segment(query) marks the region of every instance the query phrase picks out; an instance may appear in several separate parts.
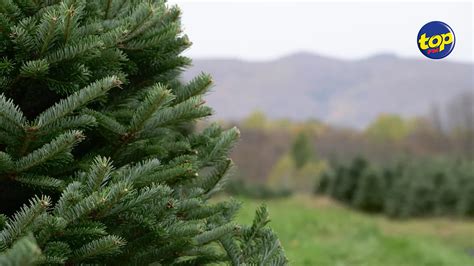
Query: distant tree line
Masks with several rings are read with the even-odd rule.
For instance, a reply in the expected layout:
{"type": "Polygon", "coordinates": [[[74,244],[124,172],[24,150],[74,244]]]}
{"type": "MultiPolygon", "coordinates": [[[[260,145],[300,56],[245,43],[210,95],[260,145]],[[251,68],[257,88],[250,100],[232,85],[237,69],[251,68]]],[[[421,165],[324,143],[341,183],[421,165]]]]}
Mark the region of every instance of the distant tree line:
{"type": "Polygon", "coordinates": [[[241,130],[242,138],[240,143],[234,150],[231,156],[239,167],[237,172],[240,177],[249,181],[260,183],[266,183],[271,176],[282,168],[282,163],[288,155],[296,159],[294,163],[296,168],[300,168],[308,161],[337,161],[343,163],[347,163],[357,156],[362,156],[371,162],[381,165],[388,165],[401,158],[409,156],[417,158],[445,156],[451,158],[474,160],[474,92],[466,92],[453,99],[444,106],[434,105],[431,111],[421,117],[408,118],[393,114],[381,114],[370,124],[364,129],[343,128],[327,124],[317,120],[301,121],[293,121],[285,119],[270,119],[260,112],[256,112],[240,122],[227,123],[229,127],[237,124],[241,130]]]}

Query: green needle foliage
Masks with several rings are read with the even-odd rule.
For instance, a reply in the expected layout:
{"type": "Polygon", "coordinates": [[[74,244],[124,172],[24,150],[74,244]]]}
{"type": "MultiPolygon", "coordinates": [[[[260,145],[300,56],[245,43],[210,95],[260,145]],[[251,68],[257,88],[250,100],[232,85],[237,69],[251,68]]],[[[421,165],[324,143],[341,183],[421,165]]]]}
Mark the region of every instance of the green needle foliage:
{"type": "Polygon", "coordinates": [[[180,54],[192,44],[181,31],[179,9],[162,1],[142,0],[65,0],[61,1],[1,0],[0,7],[0,214],[0,265],[54,265],[99,264],[122,265],[197,265],[223,263],[238,265],[282,265],[287,263],[282,247],[274,234],[267,226],[269,219],[266,207],[259,208],[252,226],[239,225],[232,221],[240,205],[234,201],[207,201],[222,188],[233,165],[227,154],[240,135],[237,129],[224,130],[215,124],[200,132],[193,132],[193,122],[211,115],[212,111],[203,100],[212,83],[210,75],[203,74],[184,85],[180,80],[181,72],[192,62],[180,54]]]}

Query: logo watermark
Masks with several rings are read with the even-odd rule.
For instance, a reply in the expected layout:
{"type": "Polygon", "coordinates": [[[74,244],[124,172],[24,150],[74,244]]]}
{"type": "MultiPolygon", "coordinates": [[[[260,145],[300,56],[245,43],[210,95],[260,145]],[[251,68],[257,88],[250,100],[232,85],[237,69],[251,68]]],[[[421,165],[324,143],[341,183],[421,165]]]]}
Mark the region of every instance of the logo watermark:
{"type": "Polygon", "coordinates": [[[443,22],[439,21],[433,21],[424,25],[419,31],[417,39],[418,47],[422,54],[431,59],[441,59],[447,56],[451,53],[454,48],[456,40],[455,35],[451,27],[447,24],[443,22]]]}

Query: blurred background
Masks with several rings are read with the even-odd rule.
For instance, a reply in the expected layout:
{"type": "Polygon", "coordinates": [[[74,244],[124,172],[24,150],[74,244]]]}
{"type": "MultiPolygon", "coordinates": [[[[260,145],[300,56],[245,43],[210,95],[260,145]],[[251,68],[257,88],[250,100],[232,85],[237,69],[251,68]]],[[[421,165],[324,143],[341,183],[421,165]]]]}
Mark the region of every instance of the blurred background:
{"type": "Polygon", "coordinates": [[[246,203],[239,219],[248,222],[255,207],[262,201],[268,202],[272,217],[272,227],[277,231],[293,265],[474,265],[474,108],[473,3],[448,1],[397,2],[237,1],[176,1],[169,2],[179,5],[183,12],[183,28],[194,44],[185,54],[193,59],[193,66],[184,72],[183,79],[188,81],[201,72],[212,74],[215,86],[206,99],[215,111],[215,120],[202,122],[198,127],[215,122],[227,127],[238,126],[241,131],[241,140],[233,151],[232,157],[237,167],[228,184],[227,193],[246,203]],[[421,54],[417,46],[417,33],[423,25],[436,19],[451,25],[456,37],[456,44],[452,54],[441,60],[431,60],[421,54]]]}

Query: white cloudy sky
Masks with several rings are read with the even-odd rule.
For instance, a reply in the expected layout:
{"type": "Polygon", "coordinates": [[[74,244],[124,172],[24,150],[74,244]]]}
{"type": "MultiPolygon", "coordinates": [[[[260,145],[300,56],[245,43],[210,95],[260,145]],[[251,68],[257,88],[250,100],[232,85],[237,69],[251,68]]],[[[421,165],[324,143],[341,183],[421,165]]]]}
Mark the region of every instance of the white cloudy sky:
{"type": "Polygon", "coordinates": [[[454,30],[456,37],[456,44],[453,52],[446,60],[474,62],[473,49],[473,2],[433,1],[411,2],[407,1],[395,2],[359,2],[355,1],[345,2],[333,1],[329,2],[313,1],[263,1],[225,1],[171,0],[170,3],[178,4],[182,8],[184,28],[194,45],[186,54],[194,58],[211,57],[229,57],[256,60],[270,59],[298,51],[308,51],[348,59],[357,59],[380,53],[392,53],[402,56],[422,58],[418,50],[416,40],[419,29],[428,21],[439,20],[448,23],[454,30]]]}

